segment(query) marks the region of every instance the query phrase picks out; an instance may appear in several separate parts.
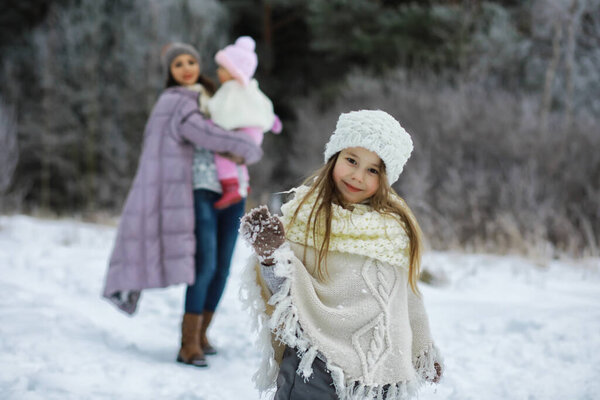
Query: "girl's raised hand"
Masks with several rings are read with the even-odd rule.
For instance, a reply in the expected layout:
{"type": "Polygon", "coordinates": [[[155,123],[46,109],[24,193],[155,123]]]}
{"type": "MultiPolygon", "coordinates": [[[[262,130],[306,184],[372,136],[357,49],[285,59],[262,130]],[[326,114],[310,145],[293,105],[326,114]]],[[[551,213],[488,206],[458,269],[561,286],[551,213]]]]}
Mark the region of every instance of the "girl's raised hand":
{"type": "Polygon", "coordinates": [[[442,376],[442,369],[441,365],[437,362],[435,362],[434,365],[434,367],[436,371],[436,375],[431,381],[434,383],[439,383],[440,380],[442,376]]]}
{"type": "Polygon", "coordinates": [[[265,265],[273,265],[274,261],[272,257],[273,252],[281,246],[285,241],[284,227],[280,220],[275,216],[271,215],[267,207],[263,205],[249,211],[241,220],[240,232],[247,243],[252,246],[261,263],[265,265]]]}

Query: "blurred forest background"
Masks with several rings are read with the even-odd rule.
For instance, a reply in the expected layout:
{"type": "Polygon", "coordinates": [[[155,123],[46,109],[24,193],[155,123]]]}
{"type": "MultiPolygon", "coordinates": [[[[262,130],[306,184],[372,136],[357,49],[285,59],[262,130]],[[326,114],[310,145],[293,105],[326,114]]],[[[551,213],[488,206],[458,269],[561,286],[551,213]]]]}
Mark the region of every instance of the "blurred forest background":
{"type": "Polygon", "coordinates": [[[204,72],[215,79],[214,53],[243,33],[256,38],[259,63],[257,78],[263,90],[272,98],[285,126],[282,135],[265,137],[265,158],[252,169],[252,203],[269,201],[273,192],[289,189],[322,163],[323,146],[333,129],[339,113],[362,108],[380,108],[394,115],[412,135],[416,148],[396,188],[414,210],[432,248],[521,253],[535,257],[600,256],[600,0],[450,1],[346,0],[3,0],[0,6],[0,211],[92,216],[104,213],[118,215],[136,170],[144,124],[165,83],[158,58],[162,45],[174,40],[192,43],[202,52],[204,72]]]}

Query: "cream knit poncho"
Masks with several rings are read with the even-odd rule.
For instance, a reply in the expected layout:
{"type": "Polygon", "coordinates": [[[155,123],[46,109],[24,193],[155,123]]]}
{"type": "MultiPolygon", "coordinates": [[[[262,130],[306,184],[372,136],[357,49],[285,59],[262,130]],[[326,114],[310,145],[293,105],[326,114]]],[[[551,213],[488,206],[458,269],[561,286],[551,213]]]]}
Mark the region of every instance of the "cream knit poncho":
{"type": "MultiPolygon", "coordinates": [[[[241,294],[242,299],[255,315],[264,359],[254,378],[259,391],[271,393],[274,388],[283,344],[296,349],[301,361],[297,372],[306,379],[312,375],[312,363],[319,352],[323,355],[340,399],[406,399],[412,396],[425,378],[435,378],[434,362],[443,363],[430,335],[429,325],[422,299],[414,294],[408,284],[408,239],[398,220],[380,214],[363,205],[355,205],[353,212],[334,205],[330,249],[327,260],[328,277],[324,282],[317,279],[314,247],[307,248],[305,263],[301,261],[304,255],[304,235],[307,225],[308,214],[313,203],[309,200],[300,211],[294,227],[286,231],[287,242],[275,252],[274,275],[285,279],[275,294],[271,294],[260,274],[260,267],[254,258],[247,267],[241,294]]],[[[299,188],[295,198],[282,207],[282,221],[286,227],[307,188],[299,188]]],[[[309,238],[309,246],[313,245],[313,238],[309,238]]]]}

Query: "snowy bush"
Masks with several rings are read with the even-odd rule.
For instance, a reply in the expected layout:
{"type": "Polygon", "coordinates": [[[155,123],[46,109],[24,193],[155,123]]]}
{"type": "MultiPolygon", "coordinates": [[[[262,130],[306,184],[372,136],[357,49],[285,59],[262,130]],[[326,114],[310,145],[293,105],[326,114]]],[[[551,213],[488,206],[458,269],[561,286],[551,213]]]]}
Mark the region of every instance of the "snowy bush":
{"type": "Polygon", "coordinates": [[[397,189],[416,213],[432,247],[443,249],[458,247],[490,251],[517,251],[535,256],[546,257],[553,255],[553,250],[580,255],[586,253],[598,254],[600,231],[600,154],[592,149],[600,149],[600,136],[597,131],[598,119],[582,112],[567,128],[563,123],[564,115],[553,112],[548,130],[539,130],[539,99],[524,92],[510,92],[480,83],[467,81],[449,85],[444,78],[432,76],[417,76],[398,71],[384,79],[356,73],[348,79],[346,88],[330,107],[323,109],[317,97],[306,99],[298,105],[299,118],[298,131],[294,138],[293,153],[289,161],[300,174],[310,171],[322,163],[323,147],[334,127],[338,115],[342,112],[363,108],[382,109],[394,115],[411,134],[415,145],[415,150],[400,178],[397,189]]]}
{"type": "Polygon", "coordinates": [[[0,66],[0,92],[20,110],[28,110],[19,114],[18,129],[20,160],[15,178],[19,188],[26,191],[26,203],[31,206],[59,211],[68,210],[120,208],[135,172],[145,124],[151,109],[166,81],[160,66],[160,51],[163,46],[172,41],[190,42],[201,51],[204,69],[214,71],[213,54],[227,42],[227,20],[222,6],[215,0],[180,0],[176,1],[144,0],[125,1],[83,0],[68,4],[52,3],[43,22],[23,37],[21,46],[3,47],[3,62],[0,66]]]}

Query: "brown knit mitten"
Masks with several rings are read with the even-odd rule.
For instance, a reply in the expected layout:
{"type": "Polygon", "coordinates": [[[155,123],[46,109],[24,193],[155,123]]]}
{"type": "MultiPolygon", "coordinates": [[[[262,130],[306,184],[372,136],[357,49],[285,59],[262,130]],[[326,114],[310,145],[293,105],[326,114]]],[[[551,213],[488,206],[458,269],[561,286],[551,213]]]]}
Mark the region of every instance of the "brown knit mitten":
{"type": "Polygon", "coordinates": [[[436,375],[432,380],[431,378],[431,382],[435,383],[439,383],[440,380],[442,376],[443,371],[441,366],[438,362],[434,362],[434,367],[436,371],[436,375]]]}
{"type": "Polygon", "coordinates": [[[281,246],[285,241],[285,237],[283,224],[277,217],[270,214],[267,207],[263,205],[257,208],[251,210],[242,218],[241,223],[240,231],[246,242],[252,246],[261,263],[265,265],[271,265],[275,263],[272,257],[273,252],[281,246]]]}

